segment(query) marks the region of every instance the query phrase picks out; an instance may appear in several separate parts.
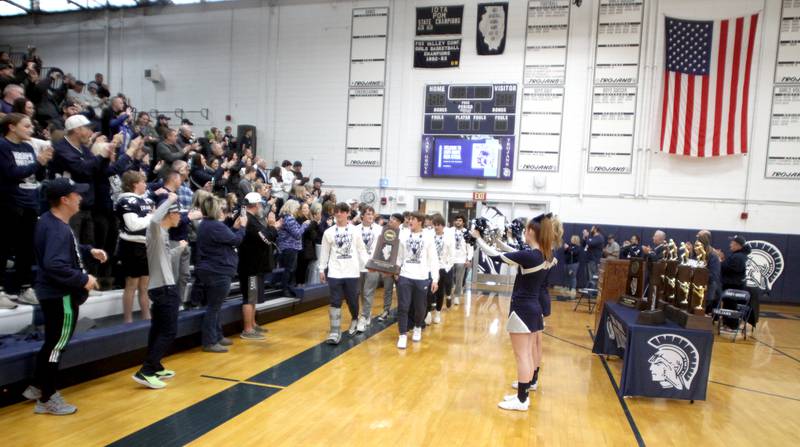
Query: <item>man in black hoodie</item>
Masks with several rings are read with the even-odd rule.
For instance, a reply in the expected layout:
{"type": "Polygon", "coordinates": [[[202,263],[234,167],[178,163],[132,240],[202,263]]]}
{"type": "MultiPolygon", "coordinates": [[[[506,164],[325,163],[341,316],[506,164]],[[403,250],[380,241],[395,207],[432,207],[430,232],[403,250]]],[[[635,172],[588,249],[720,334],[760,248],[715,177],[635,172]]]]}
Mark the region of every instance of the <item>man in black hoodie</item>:
{"type": "Polygon", "coordinates": [[[751,250],[746,244],[746,240],[741,236],[737,235],[730,239],[729,247],[731,252],[729,256],[723,257],[721,267],[721,280],[723,290],[730,289],[744,289],[746,285],[746,263],[751,250]]]}
{"type": "Polygon", "coordinates": [[[274,251],[276,247],[278,222],[268,222],[266,226],[262,222],[261,216],[263,208],[261,194],[254,192],[246,194],[243,200],[244,210],[247,214],[247,222],[244,239],[238,250],[239,257],[238,270],[239,281],[243,299],[243,320],[244,328],[240,338],[252,340],[261,340],[265,338],[263,334],[264,330],[255,323],[255,306],[262,299],[264,292],[264,275],[272,271],[275,263],[274,256],[274,251]]]}

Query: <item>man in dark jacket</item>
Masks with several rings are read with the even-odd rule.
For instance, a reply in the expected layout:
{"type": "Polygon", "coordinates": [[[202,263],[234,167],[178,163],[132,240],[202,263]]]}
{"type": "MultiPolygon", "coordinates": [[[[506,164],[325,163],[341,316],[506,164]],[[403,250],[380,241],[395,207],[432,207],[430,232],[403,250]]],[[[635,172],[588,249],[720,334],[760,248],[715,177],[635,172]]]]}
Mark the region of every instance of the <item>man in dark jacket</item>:
{"type": "Polygon", "coordinates": [[[587,269],[588,279],[590,282],[594,282],[594,277],[598,272],[599,264],[602,258],[603,247],[605,246],[605,239],[599,227],[593,225],[589,234],[584,234],[584,248],[588,256],[587,269]]]}
{"type": "Polygon", "coordinates": [[[742,289],[745,287],[746,271],[746,265],[750,249],[746,244],[746,240],[742,236],[736,235],[731,240],[729,246],[731,253],[729,256],[723,258],[721,266],[721,280],[723,290],[730,289],[742,289]]]}
{"type": "Polygon", "coordinates": [[[165,163],[170,164],[177,160],[182,160],[186,161],[187,157],[187,153],[191,150],[192,146],[185,146],[182,150],[177,144],[177,131],[173,129],[167,129],[162,142],[157,144],[157,158],[160,162],[162,159],[165,163]]]}
{"type": "Polygon", "coordinates": [[[35,378],[23,394],[28,399],[37,399],[34,412],[38,414],[48,414],[65,415],[74,413],[77,409],[65,401],[55,389],[61,355],[74,332],[78,316],[78,308],[86,299],[90,290],[97,288],[98,284],[94,276],[87,274],[84,259],[91,257],[102,263],[107,262],[107,255],[103,250],[95,249],[87,245],[78,245],[69,225],[71,218],[80,211],[82,198],[89,190],[89,185],[74,183],[71,179],[60,178],[51,181],[45,187],[45,195],[50,205],[50,211],[44,213],[38,222],[35,230],[34,249],[38,267],[35,288],[44,316],[44,342],[37,356],[35,378]]]}
{"type": "Polygon", "coordinates": [[[243,305],[242,309],[244,329],[240,338],[252,340],[264,340],[263,329],[255,323],[255,305],[263,299],[264,289],[264,275],[272,271],[274,267],[274,250],[277,237],[277,227],[281,224],[274,222],[269,225],[264,225],[260,217],[263,209],[261,195],[252,191],[245,196],[243,202],[247,215],[247,222],[244,239],[238,250],[239,257],[238,272],[240,287],[243,297],[243,305]]]}
{"type": "Polygon", "coordinates": [[[89,185],[88,191],[82,193],[81,210],[73,216],[70,224],[80,243],[93,244],[94,238],[94,228],[91,211],[95,203],[95,182],[98,174],[105,171],[108,167],[110,152],[104,147],[98,155],[93,154],[89,147],[92,135],[91,123],[84,115],[75,115],[68,118],[65,124],[66,136],[53,144],[54,150],[54,157],[50,165],[50,177],[65,177],[77,182],[89,185]]]}

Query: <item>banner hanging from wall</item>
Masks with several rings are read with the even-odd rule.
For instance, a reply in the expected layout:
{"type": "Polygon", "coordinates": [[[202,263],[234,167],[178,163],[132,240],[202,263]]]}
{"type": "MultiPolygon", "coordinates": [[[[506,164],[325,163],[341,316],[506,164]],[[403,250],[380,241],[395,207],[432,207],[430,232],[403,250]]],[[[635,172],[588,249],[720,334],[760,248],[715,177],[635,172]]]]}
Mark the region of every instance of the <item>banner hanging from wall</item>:
{"type": "Polygon", "coordinates": [[[487,3],[478,5],[476,41],[477,55],[498,55],[504,52],[506,40],[508,15],[508,2],[500,3],[487,3]]]}
{"type": "Polygon", "coordinates": [[[445,40],[414,40],[414,68],[451,68],[458,67],[460,63],[461,39],[449,39],[445,40]]]}
{"type": "Polygon", "coordinates": [[[442,6],[420,7],[416,8],[416,36],[435,35],[449,35],[462,33],[463,13],[463,5],[457,5],[455,6],[442,6]]]}

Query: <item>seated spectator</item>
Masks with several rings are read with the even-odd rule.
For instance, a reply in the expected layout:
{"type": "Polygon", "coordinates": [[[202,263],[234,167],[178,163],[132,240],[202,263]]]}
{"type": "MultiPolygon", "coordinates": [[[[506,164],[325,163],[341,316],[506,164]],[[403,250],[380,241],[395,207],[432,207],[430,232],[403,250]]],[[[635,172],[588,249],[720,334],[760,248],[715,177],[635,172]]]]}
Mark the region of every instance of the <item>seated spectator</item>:
{"type": "Polygon", "coordinates": [[[146,231],[154,210],[154,204],[146,195],[147,188],[145,176],[139,172],[129,171],[123,174],[122,179],[123,192],[116,203],[116,213],[119,220],[119,235],[118,254],[125,277],[125,286],[123,294],[123,308],[124,320],[127,324],[133,321],[133,302],[134,296],[138,290],[138,298],[143,320],[150,320],[150,304],[148,296],[149,274],[147,259],[146,238],[146,231]]]}

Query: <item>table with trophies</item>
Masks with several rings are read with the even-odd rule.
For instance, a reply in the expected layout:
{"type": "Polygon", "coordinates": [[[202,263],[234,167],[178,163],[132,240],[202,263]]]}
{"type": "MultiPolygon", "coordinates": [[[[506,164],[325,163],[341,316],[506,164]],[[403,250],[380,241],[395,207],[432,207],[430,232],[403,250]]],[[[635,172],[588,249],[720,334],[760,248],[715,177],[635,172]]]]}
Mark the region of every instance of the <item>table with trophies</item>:
{"type": "Polygon", "coordinates": [[[617,303],[608,303],[604,306],[595,335],[593,353],[607,356],[611,355],[623,358],[622,374],[618,395],[689,400],[705,400],[713,345],[712,319],[704,313],[705,297],[709,276],[705,261],[706,257],[702,244],[698,243],[693,247],[687,243],[682,245],[682,256],[678,256],[678,246],[670,239],[664,251],[664,258],[654,262],[639,258],[631,259],[626,282],[626,292],[617,303]],[[690,259],[692,251],[696,257],[690,259]]]}

